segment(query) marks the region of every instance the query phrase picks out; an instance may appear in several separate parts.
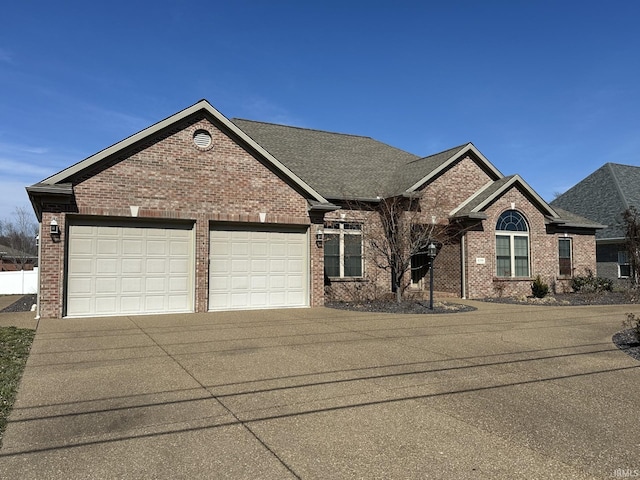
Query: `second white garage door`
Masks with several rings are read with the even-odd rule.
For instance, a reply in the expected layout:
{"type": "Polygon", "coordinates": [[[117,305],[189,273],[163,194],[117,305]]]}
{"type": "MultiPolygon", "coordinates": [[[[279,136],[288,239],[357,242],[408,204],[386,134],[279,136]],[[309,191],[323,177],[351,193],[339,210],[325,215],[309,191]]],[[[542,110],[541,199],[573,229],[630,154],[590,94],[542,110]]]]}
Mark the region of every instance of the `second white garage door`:
{"type": "Polygon", "coordinates": [[[308,239],[306,230],[272,230],[257,228],[234,229],[226,227],[218,227],[210,231],[209,311],[223,310],[296,307],[309,306],[309,280],[308,239]]]}

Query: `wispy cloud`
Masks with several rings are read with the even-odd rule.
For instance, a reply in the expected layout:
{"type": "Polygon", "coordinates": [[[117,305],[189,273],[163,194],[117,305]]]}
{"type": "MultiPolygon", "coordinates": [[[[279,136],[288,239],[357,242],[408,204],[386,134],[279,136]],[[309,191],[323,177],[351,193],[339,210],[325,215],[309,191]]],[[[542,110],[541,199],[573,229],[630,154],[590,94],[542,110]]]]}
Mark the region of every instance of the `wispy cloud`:
{"type": "Polygon", "coordinates": [[[12,53],[8,50],[4,48],[0,47],[0,62],[11,63],[12,63],[13,59],[13,57],[12,53]]]}
{"type": "Polygon", "coordinates": [[[0,172],[4,178],[10,178],[8,177],[19,178],[31,177],[34,176],[43,178],[46,176],[50,176],[52,172],[50,167],[35,164],[35,163],[9,159],[0,157],[0,172]]]}
{"type": "Polygon", "coordinates": [[[124,112],[107,109],[94,104],[82,103],[81,107],[84,111],[95,118],[99,119],[99,123],[107,125],[111,124],[118,126],[118,129],[124,129],[131,130],[132,134],[148,126],[153,122],[143,117],[124,112]]]}
{"type": "Polygon", "coordinates": [[[304,127],[306,126],[302,120],[296,117],[284,108],[274,103],[267,99],[260,97],[251,97],[242,102],[242,109],[246,114],[249,119],[274,123],[304,127]]]}

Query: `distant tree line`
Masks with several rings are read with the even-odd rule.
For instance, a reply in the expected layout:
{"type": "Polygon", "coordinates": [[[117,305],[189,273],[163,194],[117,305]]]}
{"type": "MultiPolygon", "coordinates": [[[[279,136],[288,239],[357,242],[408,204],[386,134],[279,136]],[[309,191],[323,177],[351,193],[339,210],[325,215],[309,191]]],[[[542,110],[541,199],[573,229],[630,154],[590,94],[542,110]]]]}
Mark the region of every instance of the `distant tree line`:
{"type": "Polygon", "coordinates": [[[16,207],[11,218],[0,220],[0,265],[7,264],[13,264],[13,269],[22,270],[28,263],[33,264],[38,255],[36,238],[39,230],[37,221],[32,211],[24,207],[16,207]]]}

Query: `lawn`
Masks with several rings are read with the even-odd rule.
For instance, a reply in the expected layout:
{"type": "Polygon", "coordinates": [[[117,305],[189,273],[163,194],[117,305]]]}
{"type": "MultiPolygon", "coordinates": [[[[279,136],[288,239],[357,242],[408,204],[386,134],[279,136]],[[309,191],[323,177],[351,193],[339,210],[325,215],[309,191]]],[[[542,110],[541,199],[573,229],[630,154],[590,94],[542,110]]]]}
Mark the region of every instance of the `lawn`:
{"type": "Polygon", "coordinates": [[[4,327],[0,329],[0,447],[7,423],[7,419],[11,410],[15,397],[18,385],[24,369],[32,342],[35,334],[35,330],[27,329],[21,329],[14,327],[4,327]]]}

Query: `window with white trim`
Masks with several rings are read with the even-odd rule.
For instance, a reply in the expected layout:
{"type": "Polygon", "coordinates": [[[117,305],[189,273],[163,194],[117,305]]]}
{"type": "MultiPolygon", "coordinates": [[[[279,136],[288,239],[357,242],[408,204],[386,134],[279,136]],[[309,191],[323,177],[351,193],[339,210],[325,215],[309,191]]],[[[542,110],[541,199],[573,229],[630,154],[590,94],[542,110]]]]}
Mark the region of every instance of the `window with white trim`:
{"type": "Polygon", "coordinates": [[[618,278],[629,278],[631,275],[631,266],[629,260],[629,256],[627,251],[618,251],[618,278]]]}
{"type": "Polygon", "coordinates": [[[571,238],[564,238],[559,238],[558,242],[559,256],[559,276],[572,276],[572,243],[571,238]]]}
{"type": "Polygon", "coordinates": [[[362,277],[363,273],[363,251],[362,244],[363,240],[362,229],[362,225],[357,223],[333,222],[326,222],[324,228],[324,255],[325,273],[328,277],[339,278],[353,278],[362,277]]]}
{"type": "Polygon", "coordinates": [[[496,224],[496,275],[499,277],[530,277],[529,260],[529,232],[526,220],[522,214],[515,210],[507,210],[499,218],[496,224]]]}

